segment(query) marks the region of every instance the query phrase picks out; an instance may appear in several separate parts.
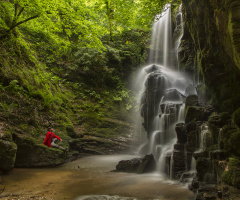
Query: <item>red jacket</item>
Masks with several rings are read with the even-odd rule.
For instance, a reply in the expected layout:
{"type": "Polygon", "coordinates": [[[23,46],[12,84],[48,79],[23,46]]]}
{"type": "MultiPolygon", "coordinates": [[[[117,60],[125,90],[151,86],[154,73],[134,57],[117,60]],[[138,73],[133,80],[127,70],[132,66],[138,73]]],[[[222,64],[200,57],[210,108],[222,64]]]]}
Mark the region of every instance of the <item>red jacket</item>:
{"type": "MultiPolygon", "coordinates": [[[[53,147],[51,145],[51,132],[49,131],[46,135],[46,137],[43,143],[43,144],[48,146],[49,147],[53,147]]],[[[53,133],[52,134],[53,134],[53,138],[58,138],[56,139],[60,140],[62,139],[58,137],[58,136],[53,133]]]]}

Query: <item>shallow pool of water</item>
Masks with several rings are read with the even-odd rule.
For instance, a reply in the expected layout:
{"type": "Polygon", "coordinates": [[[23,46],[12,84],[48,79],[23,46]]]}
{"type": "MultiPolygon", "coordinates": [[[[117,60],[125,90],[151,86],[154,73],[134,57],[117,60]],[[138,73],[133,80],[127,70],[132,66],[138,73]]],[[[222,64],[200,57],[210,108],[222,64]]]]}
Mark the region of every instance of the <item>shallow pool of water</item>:
{"type": "Polygon", "coordinates": [[[5,185],[5,191],[0,196],[17,195],[41,196],[49,199],[60,200],[134,200],[183,200],[187,200],[192,194],[187,188],[173,181],[170,181],[157,173],[145,174],[120,173],[112,172],[119,161],[133,158],[133,156],[127,155],[107,155],[105,156],[99,155],[97,156],[88,156],[55,168],[27,169],[15,169],[3,176],[3,185],[5,185]]]}

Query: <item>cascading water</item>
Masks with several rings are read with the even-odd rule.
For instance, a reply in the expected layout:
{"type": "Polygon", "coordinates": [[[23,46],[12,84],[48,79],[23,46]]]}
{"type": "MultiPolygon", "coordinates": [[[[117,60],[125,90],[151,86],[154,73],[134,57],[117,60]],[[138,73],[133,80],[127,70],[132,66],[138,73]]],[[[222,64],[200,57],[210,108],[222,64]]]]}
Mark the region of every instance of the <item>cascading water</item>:
{"type": "Polygon", "coordinates": [[[179,53],[179,49],[182,37],[183,37],[183,28],[182,24],[183,26],[182,10],[182,5],[180,5],[178,11],[176,23],[176,27],[177,31],[175,31],[179,34],[177,34],[177,38],[175,44],[175,50],[177,62],[177,66],[178,66],[177,68],[179,72],[179,61],[178,63],[179,58],[178,53],[179,53]]]}
{"type": "MultiPolygon", "coordinates": [[[[165,9],[165,12],[157,16],[158,20],[153,24],[153,28],[151,42],[151,47],[148,60],[148,66],[144,67],[137,78],[138,84],[142,84],[142,88],[139,96],[140,112],[143,121],[141,125],[144,127],[144,131],[148,138],[147,142],[142,139],[142,144],[140,150],[141,154],[153,154],[157,163],[158,172],[168,174],[170,178],[174,177],[173,173],[174,169],[173,155],[174,145],[177,141],[177,138],[175,128],[176,123],[184,122],[184,114],[185,108],[184,101],[186,88],[190,85],[191,81],[181,72],[173,70],[172,61],[176,55],[173,55],[174,49],[172,43],[171,16],[171,10],[168,4],[165,9]]],[[[141,137],[146,138],[142,133],[143,131],[141,131],[141,137]]]]}

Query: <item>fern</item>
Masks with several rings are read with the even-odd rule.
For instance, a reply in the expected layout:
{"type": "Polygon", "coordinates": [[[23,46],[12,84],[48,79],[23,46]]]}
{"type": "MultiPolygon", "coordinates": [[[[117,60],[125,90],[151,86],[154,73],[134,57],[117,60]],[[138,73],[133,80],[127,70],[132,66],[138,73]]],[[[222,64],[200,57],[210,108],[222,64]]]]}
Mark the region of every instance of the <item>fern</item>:
{"type": "Polygon", "coordinates": [[[11,113],[12,113],[15,108],[16,106],[17,108],[17,104],[11,103],[12,104],[7,104],[5,101],[4,103],[0,103],[0,107],[2,108],[3,115],[4,114],[8,119],[11,113]]]}

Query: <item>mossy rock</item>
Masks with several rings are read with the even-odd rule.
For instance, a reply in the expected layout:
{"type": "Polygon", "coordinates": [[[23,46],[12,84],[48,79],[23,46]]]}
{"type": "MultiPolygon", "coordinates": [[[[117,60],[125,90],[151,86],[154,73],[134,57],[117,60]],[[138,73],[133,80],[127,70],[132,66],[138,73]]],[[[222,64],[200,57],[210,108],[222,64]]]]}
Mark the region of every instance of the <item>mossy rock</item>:
{"type": "Polygon", "coordinates": [[[218,142],[220,128],[221,128],[226,125],[230,124],[231,120],[231,117],[229,113],[225,112],[219,114],[217,113],[213,113],[208,119],[208,123],[210,131],[211,131],[214,144],[217,144],[218,142]]]}
{"type": "Polygon", "coordinates": [[[1,138],[3,140],[8,141],[12,141],[12,133],[11,135],[10,131],[5,131],[5,132],[1,138]]]}
{"type": "Polygon", "coordinates": [[[219,128],[223,127],[224,125],[228,125],[230,123],[231,117],[229,113],[228,112],[224,112],[219,114],[217,113],[213,113],[208,119],[208,123],[211,127],[212,124],[218,127],[219,128]]]}
{"type": "Polygon", "coordinates": [[[134,173],[142,174],[143,173],[148,173],[154,171],[156,168],[156,163],[154,158],[152,154],[148,155],[146,155],[142,158],[134,158],[130,160],[124,160],[120,161],[116,167],[116,170],[119,171],[134,173]]]}
{"type": "Polygon", "coordinates": [[[214,143],[217,143],[218,141],[219,131],[221,126],[221,122],[220,115],[216,113],[215,113],[211,115],[208,119],[209,130],[211,131],[214,143]]]}
{"type": "Polygon", "coordinates": [[[17,145],[13,142],[2,140],[0,140],[0,170],[2,170],[7,171],[13,169],[15,162],[16,155],[17,149],[17,145]]]}
{"type": "Polygon", "coordinates": [[[233,114],[233,120],[236,125],[240,128],[240,108],[238,108],[233,114]]]}
{"type": "Polygon", "coordinates": [[[71,137],[72,138],[76,138],[77,136],[77,135],[73,127],[69,125],[67,126],[66,127],[67,135],[71,137]]]}
{"type": "Polygon", "coordinates": [[[196,130],[194,131],[187,132],[187,143],[188,147],[189,147],[193,150],[191,151],[195,151],[198,147],[199,144],[197,143],[197,139],[196,139],[198,134],[196,130]]]}
{"type": "Polygon", "coordinates": [[[229,170],[224,172],[222,176],[222,180],[226,183],[240,189],[240,159],[238,158],[230,158],[229,161],[228,165],[229,169],[229,170]]]}
{"type": "Polygon", "coordinates": [[[227,154],[230,155],[240,156],[240,150],[239,146],[240,136],[240,130],[236,128],[229,126],[224,126],[222,130],[223,130],[223,138],[224,148],[227,154]]]}
{"type": "Polygon", "coordinates": [[[185,118],[185,122],[188,123],[192,121],[207,121],[208,119],[208,118],[213,111],[214,110],[210,107],[191,106],[189,106],[186,111],[185,118]]]}
{"type": "Polygon", "coordinates": [[[85,153],[90,154],[88,153],[95,154],[109,154],[126,152],[129,148],[129,147],[127,144],[120,142],[107,139],[103,138],[88,136],[83,137],[85,138],[79,138],[70,140],[69,143],[71,149],[74,150],[78,151],[80,153],[85,153]]]}
{"type": "Polygon", "coordinates": [[[196,164],[196,168],[199,178],[200,181],[204,180],[205,173],[206,175],[209,169],[209,167],[211,163],[210,164],[210,159],[199,157],[197,160],[196,164]]]}
{"type": "Polygon", "coordinates": [[[15,164],[16,167],[39,167],[56,166],[64,163],[66,158],[66,156],[64,152],[55,148],[48,147],[44,145],[40,144],[37,144],[36,140],[33,138],[24,135],[14,134],[13,139],[17,145],[18,147],[15,164]]]}
{"type": "Polygon", "coordinates": [[[196,95],[189,95],[186,99],[185,103],[186,107],[191,106],[198,106],[199,104],[198,100],[198,96],[196,95]]]}

